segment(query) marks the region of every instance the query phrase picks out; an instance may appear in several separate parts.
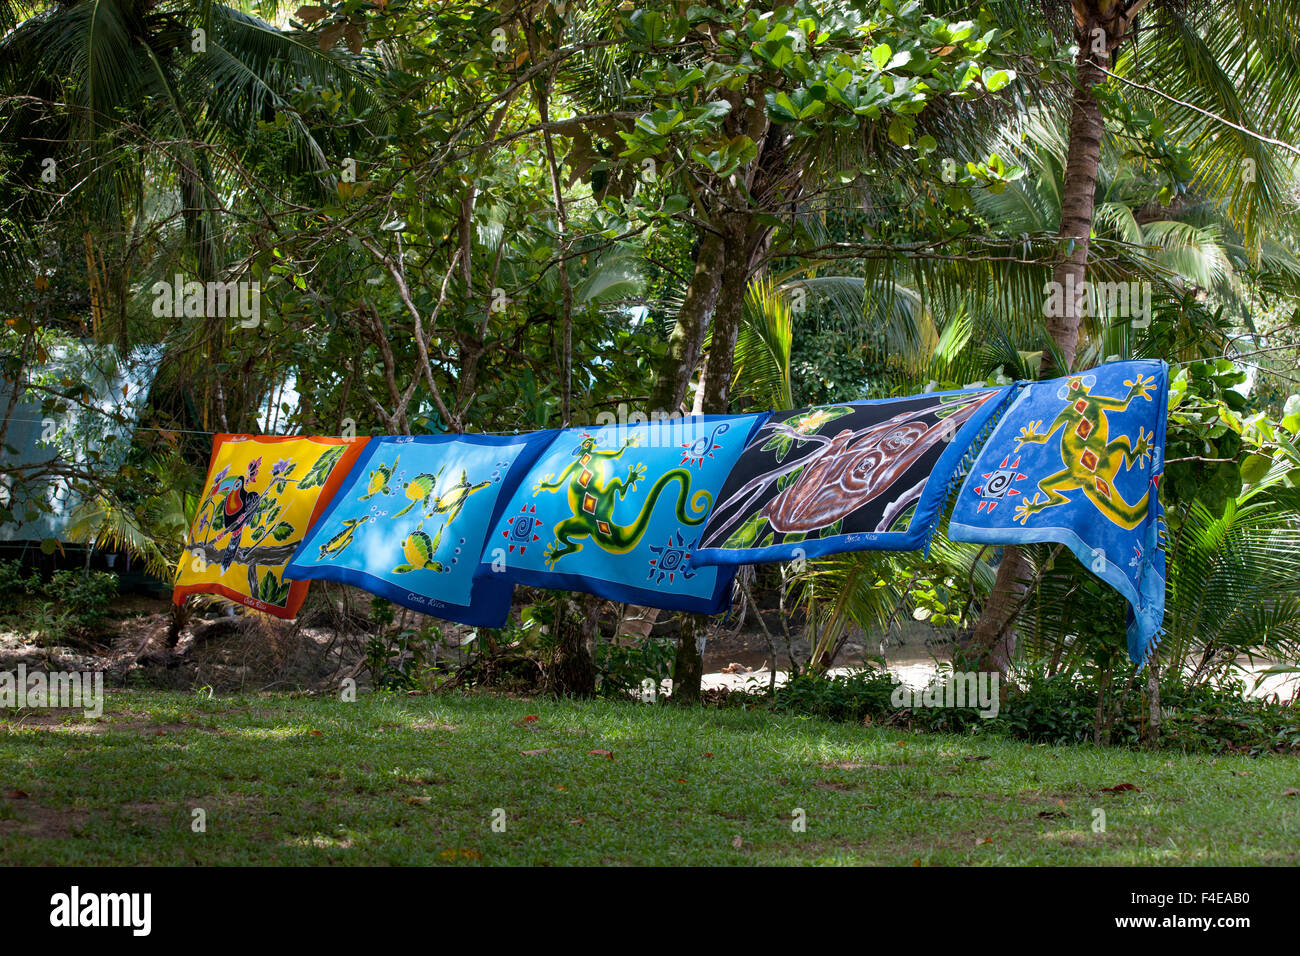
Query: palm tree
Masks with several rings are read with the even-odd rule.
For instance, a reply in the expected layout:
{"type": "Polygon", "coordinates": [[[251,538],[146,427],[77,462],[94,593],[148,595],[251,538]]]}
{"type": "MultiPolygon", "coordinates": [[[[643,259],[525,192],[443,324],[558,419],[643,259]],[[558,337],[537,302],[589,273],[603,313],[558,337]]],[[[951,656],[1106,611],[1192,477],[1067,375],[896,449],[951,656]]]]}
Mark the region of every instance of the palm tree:
{"type": "MultiPolygon", "coordinates": [[[[1090,247],[1096,218],[1095,202],[1105,128],[1098,88],[1113,76],[1125,92],[1160,101],[1175,116],[1174,131],[1196,145],[1193,189],[1221,204],[1257,259],[1261,239],[1281,208],[1286,171],[1276,147],[1296,132],[1297,119],[1292,105],[1300,88],[1300,72],[1293,28],[1300,3],[1246,0],[1217,4],[1185,5],[1165,0],[1070,0],[1076,56],[1075,79],[1057,233],[1062,247],[1052,278],[1058,289],[1074,289],[1061,313],[1046,322],[1055,349],[1043,352],[1041,376],[1070,370],[1077,349],[1090,247]]],[[[989,663],[1005,668],[1012,640],[1011,627],[1021,604],[1027,568],[1019,548],[1007,548],[974,637],[989,663]]]]}
{"type": "MultiPolygon", "coordinates": [[[[1226,306],[1247,329],[1253,296],[1264,290],[1300,298],[1300,269],[1293,251],[1294,220],[1279,216],[1259,244],[1259,261],[1253,263],[1224,203],[1187,190],[1174,208],[1159,203],[1163,177],[1132,162],[1123,132],[1104,136],[1100,151],[1093,240],[1104,242],[1105,259],[1090,263],[1106,279],[1140,280],[1154,285],[1152,330],[1142,331],[1127,316],[1095,315],[1080,323],[1076,359],[1088,365],[1116,355],[1168,354],[1184,360],[1217,356],[1230,349],[1230,329],[1216,325],[1226,306]]],[[[1054,343],[1041,337],[1042,288],[1052,269],[1018,264],[1009,269],[991,263],[924,263],[886,260],[865,267],[863,275],[784,275],[776,292],[783,296],[800,286],[848,328],[866,326],[879,332],[875,356],[889,378],[872,389],[914,391],[928,381],[961,384],[984,379],[999,369],[1014,378],[1033,378],[1040,372],[1042,351],[1054,343]]],[[[1033,172],[1000,192],[976,191],[975,206],[995,236],[1042,236],[1059,221],[1067,152],[1066,131],[1049,110],[1035,110],[1003,133],[989,137],[988,148],[1022,163],[1033,172]]],[[[812,563],[805,581],[796,582],[805,596],[820,593],[818,634],[832,639],[850,621],[865,627],[879,626],[881,608],[891,609],[899,598],[894,589],[864,590],[863,581],[889,578],[871,564],[889,565],[870,554],[812,563]]],[[[762,342],[746,325],[736,359],[757,381],[738,381],[737,394],[766,392],[770,369],[762,342]]],[[[1053,584],[1077,593],[1079,566],[1062,562],[1060,574],[1046,576],[1036,590],[1028,619],[1031,642],[1048,612],[1038,610],[1053,584]]],[[[975,555],[956,555],[956,576],[965,581],[973,569],[987,592],[993,573],[983,561],[971,567],[975,555]]],[[[1216,638],[1204,619],[1180,629],[1183,641],[1212,642],[1216,638]]],[[[1179,555],[1170,555],[1170,581],[1181,575],[1183,593],[1195,593],[1195,571],[1178,568],[1179,555]]],[[[1039,579],[1043,562],[1031,558],[1024,572],[1039,579]]]]}
{"type": "Polygon", "coordinates": [[[1300,576],[1293,557],[1300,544],[1300,493],[1293,487],[1297,456],[1282,448],[1275,462],[1219,513],[1198,501],[1186,502],[1170,523],[1176,528],[1169,549],[1170,566],[1166,621],[1167,632],[1162,655],[1167,664],[1187,673],[1192,682],[1217,676],[1240,655],[1294,661],[1300,650],[1300,576]]]}
{"type": "MultiPolygon", "coordinates": [[[[1167,605],[1161,655],[1163,668],[1194,684],[1233,676],[1231,666],[1242,655],[1250,659],[1294,661],[1300,646],[1300,580],[1292,557],[1300,544],[1300,498],[1282,483],[1286,468],[1278,468],[1262,481],[1246,489],[1219,514],[1194,499],[1180,507],[1169,548],[1167,605]]],[[[1121,616],[1113,615],[1107,656],[1096,635],[1098,590],[1075,562],[1067,560],[1055,565],[1041,559],[1036,561],[1036,599],[1022,618],[1026,643],[1033,647],[1033,657],[1046,663],[1049,673],[1074,673],[1101,657],[1113,665],[1124,657],[1124,626],[1121,616]]]]}
{"type": "MultiPolygon", "coordinates": [[[[13,222],[40,222],[74,204],[88,238],[148,211],[148,197],[160,187],[177,194],[194,271],[203,280],[215,278],[223,267],[219,211],[239,186],[234,171],[259,122],[285,122],[294,147],[285,172],[313,172],[324,185],[330,185],[349,141],[363,135],[362,129],[325,132],[292,102],[294,87],[314,86],[338,91],[359,109],[376,99],[362,60],[345,52],[328,52],[301,31],[279,29],[233,6],[202,0],[0,0],[0,101],[10,115],[4,129],[5,151],[19,160],[8,199],[13,222]]],[[[93,267],[93,239],[87,238],[88,262],[93,267]]]]}
{"type": "MultiPolygon", "coordinates": [[[[67,533],[70,541],[82,542],[102,551],[124,551],[143,563],[146,572],[162,580],[168,579],[187,538],[190,524],[187,516],[193,513],[198,503],[197,499],[178,488],[167,488],[149,496],[134,509],[106,490],[78,506],[72,514],[67,533]]],[[[157,462],[148,467],[154,479],[160,481],[157,462]]]]}

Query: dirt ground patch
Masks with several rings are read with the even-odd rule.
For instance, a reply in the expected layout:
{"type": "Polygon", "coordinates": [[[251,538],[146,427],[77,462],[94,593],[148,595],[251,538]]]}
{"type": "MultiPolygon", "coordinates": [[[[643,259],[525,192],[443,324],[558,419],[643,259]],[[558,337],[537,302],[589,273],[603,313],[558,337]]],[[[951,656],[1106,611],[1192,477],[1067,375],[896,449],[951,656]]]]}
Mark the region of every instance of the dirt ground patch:
{"type": "Polygon", "coordinates": [[[72,809],[48,807],[26,795],[19,797],[13,796],[15,790],[0,794],[0,843],[5,838],[16,837],[46,839],[65,839],[76,836],[90,820],[89,812],[72,809]]]}
{"type": "MultiPolygon", "coordinates": [[[[29,670],[104,672],[106,687],[169,690],[209,689],[214,693],[286,690],[336,690],[347,677],[362,689],[370,683],[366,655],[374,629],[368,615],[368,594],[334,585],[316,586],[296,621],[285,621],[223,603],[194,605],[174,647],[167,645],[174,609],[167,599],[127,595],[114,604],[114,617],[96,634],[78,634],[57,644],[49,644],[37,634],[17,631],[15,615],[0,616],[0,670],[11,670],[24,663],[29,670]]],[[[705,675],[727,674],[738,681],[771,663],[771,646],[752,608],[738,627],[734,614],[712,628],[704,653],[705,675]]],[[[434,628],[439,636],[437,658],[457,667],[478,650],[467,628],[400,609],[392,630],[434,628]]],[[[776,643],[778,668],[787,667],[790,649],[801,662],[810,650],[797,614],[782,626],[777,609],[764,608],[763,618],[776,643]]],[[[835,661],[842,666],[857,666],[879,653],[879,643],[855,631],[835,661]]],[[[612,640],[630,610],[611,602],[601,610],[601,634],[612,640]]],[[[675,640],[676,618],[661,612],[650,633],[664,639],[675,640]]],[[[531,598],[526,592],[517,597],[522,604],[531,598]]]]}

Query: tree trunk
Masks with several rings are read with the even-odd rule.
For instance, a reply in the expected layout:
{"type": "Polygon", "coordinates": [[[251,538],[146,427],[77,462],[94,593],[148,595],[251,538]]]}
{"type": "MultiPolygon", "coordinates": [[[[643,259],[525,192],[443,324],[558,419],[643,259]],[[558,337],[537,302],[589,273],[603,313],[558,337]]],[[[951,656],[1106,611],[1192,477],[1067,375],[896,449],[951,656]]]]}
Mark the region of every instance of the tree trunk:
{"type": "MultiPolygon", "coordinates": [[[[734,349],[743,312],[743,304],[750,271],[746,239],[749,215],[737,214],[729,217],[720,246],[722,266],[715,282],[713,294],[716,302],[712,323],[711,345],[696,397],[694,413],[725,413],[729,406],[729,389],[732,376],[734,349]]],[[[708,617],[683,613],[682,624],[674,666],[673,699],[681,704],[696,704],[701,698],[701,682],[703,674],[702,644],[708,617]]]]}
{"type": "Polygon", "coordinates": [[[557,274],[561,290],[562,322],[560,350],[560,414],[562,427],[571,425],[572,409],[572,331],[573,293],[568,273],[567,217],[564,203],[559,166],[556,160],[552,136],[546,127],[549,123],[549,100],[550,92],[548,79],[547,87],[537,89],[539,118],[544,127],[543,139],[552,190],[552,197],[556,218],[556,228],[560,257],[557,274]]]}
{"type": "MultiPolygon", "coordinates": [[[[712,320],[718,297],[726,252],[721,234],[709,229],[702,236],[694,273],[663,359],[650,400],[650,410],[675,414],[679,411],[702,350],[704,338],[712,320]]],[[[695,615],[683,614],[673,676],[673,701],[691,704],[699,702],[703,665],[702,658],[694,637],[697,626],[695,615]]]]}
{"type": "Polygon", "coordinates": [[[174,649],[178,644],[182,630],[189,621],[188,605],[183,602],[179,604],[173,604],[171,610],[171,618],[165,640],[165,646],[169,649],[174,649]]]}
{"type": "Polygon", "coordinates": [[[1093,90],[1104,76],[1101,68],[1109,66],[1109,47],[1103,52],[1094,51],[1093,30],[1105,29],[1091,17],[1084,27],[1075,31],[1080,47],[1076,62],[1077,82],[1072,105],[1069,145],[1064,176],[1061,220],[1057,231],[1063,253],[1053,272],[1054,287],[1064,293],[1058,300],[1064,307],[1048,316],[1046,326],[1060,353],[1065,367],[1057,369],[1051,353],[1044,352],[1040,378],[1070,372],[1077,348],[1087,274],[1087,263],[1093,219],[1103,123],[1101,108],[1093,90]]]}
{"type": "Polygon", "coordinates": [[[1016,648],[1018,637],[1014,624],[1024,600],[1028,575],[1028,564],[1020,548],[1013,546],[1005,546],[993,588],[984,606],[971,638],[970,645],[980,671],[997,671],[1006,677],[1016,648]]]}
{"type": "Polygon", "coordinates": [[[707,624],[707,616],[694,614],[683,614],[674,664],[672,702],[688,707],[697,704],[701,701],[701,683],[703,672],[702,648],[707,624]]]}
{"type": "Polygon", "coordinates": [[[712,336],[707,365],[701,384],[702,399],[701,406],[704,413],[725,414],[729,409],[729,393],[734,365],[734,351],[743,315],[744,302],[750,271],[746,229],[749,219],[748,215],[735,215],[724,233],[724,258],[718,291],[718,301],[713,320],[712,336]]]}
{"type": "Polygon", "coordinates": [[[599,599],[589,595],[577,595],[561,591],[556,613],[555,626],[556,645],[551,669],[550,682],[552,692],[559,696],[590,697],[595,693],[595,668],[588,647],[597,627],[599,599]]]}
{"type": "Polygon", "coordinates": [[[711,321],[717,300],[724,259],[723,238],[718,232],[706,230],[701,239],[694,272],[668,344],[668,349],[661,363],[650,399],[648,411],[677,412],[683,400],[701,353],[705,334],[711,321]]]}
{"type": "Polygon", "coordinates": [[[1143,735],[1143,743],[1148,746],[1156,746],[1159,740],[1162,722],[1160,695],[1158,658],[1157,653],[1153,651],[1147,663],[1147,692],[1149,715],[1148,722],[1143,735]]]}
{"type": "MultiPolygon", "coordinates": [[[[1038,377],[1045,378],[1070,372],[1077,349],[1099,165],[1103,120],[1094,87],[1105,77],[1101,68],[1109,66],[1110,55],[1125,34],[1135,11],[1126,19],[1105,19],[1096,2],[1075,0],[1075,32],[1079,47],[1076,63],[1077,81],[1072,103],[1069,146],[1064,177],[1061,220],[1058,231],[1063,253],[1053,272],[1053,286],[1064,294],[1053,298],[1065,307],[1047,318],[1046,326],[1065,366],[1058,370],[1052,352],[1044,350],[1038,377]]],[[[972,643],[978,655],[980,669],[1006,673],[1018,642],[1013,624],[1025,599],[1026,560],[1018,547],[1007,546],[992,591],[974,631],[972,643]]]]}
{"type": "MultiPolygon", "coordinates": [[[[782,167],[783,146],[767,141],[770,124],[757,86],[747,92],[739,91],[728,96],[737,125],[728,127],[733,135],[747,134],[758,146],[758,158],[720,184],[720,209],[702,238],[693,278],[665,357],[651,402],[651,410],[676,411],[681,405],[712,317],[712,343],[695,410],[720,414],[727,412],[735,349],[750,273],[770,238],[770,231],[756,226],[753,196],[762,196],[767,187],[759,188],[754,179],[763,171],[782,167]],[[774,149],[775,158],[766,152],[774,149]]],[[[673,699],[682,704],[696,704],[701,697],[702,653],[707,617],[684,614],[674,669],[673,699]]]]}
{"type": "Polygon", "coordinates": [[[656,622],[659,614],[659,609],[643,606],[627,605],[620,620],[615,640],[630,639],[634,643],[649,637],[656,622]]]}
{"type": "Polygon", "coordinates": [[[717,182],[719,201],[702,236],[695,271],[669,345],[651,401],[651,410],[676,411],[683,399],[699,356],[712,316],[713,326],[709,380],[703,383],[705,411],[724,413],[733,367],[733,354],[749,275],[770,237],[770,229],[754,229],[755,199],[760,207],[767,201],[774,183],[797,182],[799,176],[792,176],[786,141],[768,139],[772,127],[763,104],[763,87],[752,77],[746,89],[723,94],[733,107],[726,125],[729,136],[747,135],[757,146],[758,156],[730,176],[717,182]]]}

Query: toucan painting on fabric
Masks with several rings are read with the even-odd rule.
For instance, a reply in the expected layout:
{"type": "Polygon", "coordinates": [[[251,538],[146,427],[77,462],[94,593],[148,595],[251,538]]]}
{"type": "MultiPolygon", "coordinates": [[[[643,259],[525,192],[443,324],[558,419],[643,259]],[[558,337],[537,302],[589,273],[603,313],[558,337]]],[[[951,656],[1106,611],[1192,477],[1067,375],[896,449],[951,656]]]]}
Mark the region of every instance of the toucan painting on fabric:
{"type": "Polygon", "coordinates": [[[216,509],[213,520],[213,529],[218,532],[214,541],[219,542],[228,533],[231,537],[229,545],[223,554],[221,564],[223,571],[229,568],[237,551],[241,533],[255,511],[262,496],[259,492],[245,492],[245,479],[242,475],[223,479],[218,485],[218,494],[224,494],[223,504],[216,509]]]}

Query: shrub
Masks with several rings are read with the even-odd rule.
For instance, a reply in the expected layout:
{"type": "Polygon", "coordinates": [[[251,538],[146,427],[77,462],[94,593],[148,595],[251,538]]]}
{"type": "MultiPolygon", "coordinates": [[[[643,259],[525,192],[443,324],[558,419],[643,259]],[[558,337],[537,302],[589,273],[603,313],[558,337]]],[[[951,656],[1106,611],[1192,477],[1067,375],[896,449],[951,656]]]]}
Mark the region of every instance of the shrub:
{"type": "Polygon", "coordinates": [[[75,628],[86,631],[92,631],[100,627],[110,615],[110,608],[118,592],[118,579],[113,573],[98,571],[59,570],[55,572],[49,581],[41,588],[43,594],[70,616],[70,622],[75,628]]]}
{"type": "Polygon", "coordinates": [[[430,623],[421,628],[397,627],[394,606],[383,598],[373,597],[371,601],[371,621],[375,631],[367,638],[365,660],[375,689],[404,690],[428,689],[432,678],[439,669],[436,648],[442,637],[440,628],[430,623]]]}
{"type": "Polygon", "coordinates": [[[593,650],[593,660],[598,676],[598,692],[602,697],[622,698],[638,694],[646,681],[652,681],[657,688],[663,680],[671,676],[676,644],[672,640],[647,638],[631,646],[625,646],[613,643],[601,643],[593,650]]]}
{"type": "MultiPolygon", "coordinates": [[[[1097,678],[1029,672],[1017,673],[1017,685],[1009,690],[996,718],[984,719],[972,708],[896,708],[891,699],[896,682],[890,673],[872,670],[834,677],[800,676],[779,687],[773,700],[761,694],[734,691],[727,699],[742,696],[754,706],[768,706],[779,712],[802,714],[838,721],[888,723],[923,731],[999,735],[1034,743],[1075,744],[1093,741],[1097,718],[1098,695],[1097,678]]],[[[1274,700],[1246,697],[1241,683],[1190,687],[1168,676],[1161,682],[1162,725],[1159,746],[1195,752],[1300,753],[1300,707],[1274,700]]],[[[1146,699],[1138,687],[1125,695],[1110,727],[1110,744],[1132,746],[1139,744],[1149,719],[1146,699]]]]}
{"type": "Polygon", "coordinates": [[[861,722],[868,717],[877,722],[896,714],[890,699],[896,682],[888,672],[871,670],[828,678],[804,675],[794,678],[777,689],[772,708],[780,712],[807,714],[837,721],[861,722]]]}
{"type": "Polygon", "coordinates": [[[39,589],[39,573],[33,569],[24,577],[22,561],[17,560],[0,561],[0,599],[11,609],[22,596],[34,593],[39,589]]]}

